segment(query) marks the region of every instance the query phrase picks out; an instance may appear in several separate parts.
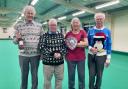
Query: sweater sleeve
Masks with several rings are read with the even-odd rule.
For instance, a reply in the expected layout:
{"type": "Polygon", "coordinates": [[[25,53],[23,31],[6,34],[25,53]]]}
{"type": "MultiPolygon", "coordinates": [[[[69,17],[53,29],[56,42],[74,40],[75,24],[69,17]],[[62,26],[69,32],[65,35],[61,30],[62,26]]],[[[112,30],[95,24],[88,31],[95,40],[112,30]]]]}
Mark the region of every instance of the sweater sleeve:
{"type": "Polygon", "coordinates": [[[92,41],[90,33],[91,31],[90,32],[91,28],[90,30],[89,28],[87,36],[88,40],[88,45],[89,51],[92,47],[91,42],[91,39],[92,41]]]}
{"type": "Polygon", "coordinates": [[[111,34],[110,30],[108,30],[108,34],[107,41],[107,58],[110,59],[111,57],[111,44],[112,46],[111,34]]]}
{"type": "Polygon", "coordinates": [[[46,34],[44,34],[40,37],[39,44],[39,50],[42,55],[43,53],[43,56],[47,56],[50,55],[51,52],[50,51],[47,47],[46,44],[46,39],[45,41],[46,37],[46,34]]]}
{"type": "Polygon", "coordinates": [[[16,38],[16,34],[18,31],[18,25],[17,23],[14,27],[15,31],[14,30],[13,42],[14,44],[18,44],[18,39],[16,38]]]}
{"type": "Polygon", "coordinates": [[[61,55],[64,56],[65,56],[66,52],[67,54],[67,49],[65,41],[63,34],[61,34],[63,42],[61,43],[63,43],[62,48],[60,51],[61,55]]]}

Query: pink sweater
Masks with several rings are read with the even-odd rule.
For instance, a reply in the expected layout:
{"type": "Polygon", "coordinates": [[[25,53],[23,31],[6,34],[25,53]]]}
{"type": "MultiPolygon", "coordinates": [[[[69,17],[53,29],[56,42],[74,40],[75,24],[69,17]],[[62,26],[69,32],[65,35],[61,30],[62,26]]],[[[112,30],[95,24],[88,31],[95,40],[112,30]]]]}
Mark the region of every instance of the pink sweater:
{"type": "MultiPolygon", "coordinates": [[[[83,47],[77,47],[73,50],[71,50],[68,48],[66,56],[66,59],[72,61],[78,61],[85,60],[86,56],[85,58],[85,48],[83,47]]],[[[83,38],[87,38],[86,32],[83,30],[79,30],[81,31],[77,34],[73,34],[72,31],[68,32],[65,37],[66,38],[70,37],[71,36],[75,37],[77,40],[77,42],[80,42],[83,38]]]]}

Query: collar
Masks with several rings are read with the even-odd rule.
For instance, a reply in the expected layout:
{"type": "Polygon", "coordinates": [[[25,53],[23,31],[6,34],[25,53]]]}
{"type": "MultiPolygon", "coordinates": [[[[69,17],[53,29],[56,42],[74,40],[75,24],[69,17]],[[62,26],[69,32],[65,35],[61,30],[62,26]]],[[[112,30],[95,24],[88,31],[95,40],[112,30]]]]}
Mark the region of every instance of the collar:
{"type": "Polygon", "coordinates": [[[33,20],[30,22],[26,20],[24,20],[24,23],[27,24],[35,24],[35,21],[33,20]]]}
{"type": "Polygon", "coordinates": [[[57,34],[58,32],[57,31],[55,32],[48,31],[49,34],[57,34]]]}
{"type": "Polygon", "coordinates": [[[97,28],[96,27],[95,25],[93,28],[99,30],[103,30],[105,28],[104,25],[101,29],[97,28]]]}

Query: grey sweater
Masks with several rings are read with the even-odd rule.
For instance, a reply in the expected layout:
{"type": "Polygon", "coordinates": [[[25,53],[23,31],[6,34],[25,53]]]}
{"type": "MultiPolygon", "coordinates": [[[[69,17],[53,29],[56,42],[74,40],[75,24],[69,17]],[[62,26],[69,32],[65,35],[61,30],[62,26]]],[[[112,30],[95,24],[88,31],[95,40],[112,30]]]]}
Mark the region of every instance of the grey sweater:
{"type": "Polygon", "coordinates": [[[42,25],[36,22],[32,21],[31,23],[29,22],[23,21],[25,22],[22,22],[18,24],[13,28],[15,28],[14,39],[13,37],[13,41],[16,45],[18,42],[18,41],[15,36],[17,31],[18,32],[20,33],[22,38],[24,42],[24,51],[23,52],[19,52],[19,55],[22,56],[28,56],[26,57],[36,56],[40,54],[38,50],[39,39],[40,37],[43,33],[42,25]]]}

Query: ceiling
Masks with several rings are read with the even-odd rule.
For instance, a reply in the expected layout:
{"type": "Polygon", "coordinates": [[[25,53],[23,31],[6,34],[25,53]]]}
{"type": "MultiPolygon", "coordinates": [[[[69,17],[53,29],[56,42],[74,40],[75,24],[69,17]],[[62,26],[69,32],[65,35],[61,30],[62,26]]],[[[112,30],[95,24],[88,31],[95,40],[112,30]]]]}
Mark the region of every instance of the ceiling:
{"type": "MultiPolygon", "coordinates": [[[[104,8],[97,10],[96,11],[95,6],[109,2],[114,0],[38,0],[38,1],[34,6],[37,12],[35,19],[42,23],[49,20],[51,18],[57,18],[62,16],[66,16],[68,17],[64,20],[62,21],[68,22],[73,18],[72,14],[74,13],[82,10],[86,12],[85,13],[81,15],[77,16],[81,19],[82,19],[86,17],[92,16],[95,12],[99,12],[100,11],[108,13],[112,13],[112,12],[124,9],[128,9],[128,0],[120,0],[120,3],[115,5],[104,8]]],[[[22,11],[24,7],[25,6],[31,4],[32,0],[0,0],[0,27],[8,27],[14,24],[21,15],[22,11]]]]}

